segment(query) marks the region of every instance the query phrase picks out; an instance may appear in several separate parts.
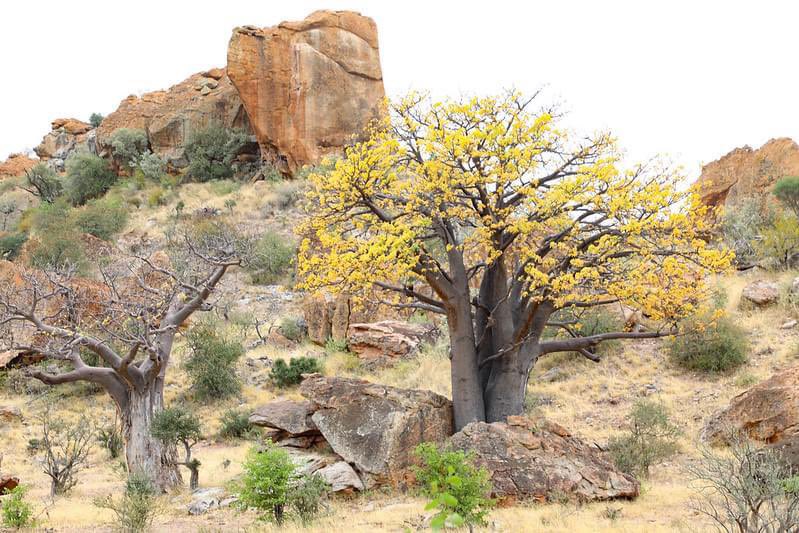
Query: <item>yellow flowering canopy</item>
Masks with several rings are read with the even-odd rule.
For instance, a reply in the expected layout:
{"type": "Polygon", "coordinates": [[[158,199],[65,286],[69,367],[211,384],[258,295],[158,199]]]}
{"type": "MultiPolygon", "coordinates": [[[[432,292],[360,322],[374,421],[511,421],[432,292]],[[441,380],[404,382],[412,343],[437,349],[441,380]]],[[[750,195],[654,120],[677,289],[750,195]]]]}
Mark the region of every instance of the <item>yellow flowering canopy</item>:
{"type": "Polygon", "coordinates": [[[502,262],[508,289],[524,305],[548,301],[554,309],[620,301],[643,312],[652,319],[672,323],[693,312],[705,297],[705,272],[719,272],[729,267],[732,253],[711,247],[705,239],[711,218],[693,190],[680,191],[681,176],[665,168],[647,164],[624,170],[614,139],[606,134],[574,139],[558,125],[558,116],[551,109],[530,110],[535,99],[526,99],[516,92],[497,96],[431,103],[424,95],[412,94],[390,106],[390,118],[373,128],[367,140],[350,147],[329,173],[312,175],[311,216],[300,250],[299,270],[304,288],[327,288],[359,294],[376,285],[416,302],[404,305],[448,312],[447,284],[479,288],[481,279],[491,266],[502,262]],[[426,283],[434,290],[426,297],[416,284],[426,283]]]}

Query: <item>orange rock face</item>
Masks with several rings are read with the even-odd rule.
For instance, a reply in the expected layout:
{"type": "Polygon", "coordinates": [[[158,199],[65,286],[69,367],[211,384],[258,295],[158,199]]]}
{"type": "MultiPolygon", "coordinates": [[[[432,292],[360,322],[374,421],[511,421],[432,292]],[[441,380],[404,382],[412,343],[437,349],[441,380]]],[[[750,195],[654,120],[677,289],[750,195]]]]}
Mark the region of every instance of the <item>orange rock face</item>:
{"type": "Polygon", "coordinates": [[[699,181],[702,200],[706,205],[719,206],[726,204],[730,205],[741,199],[770,191],[775,182],[784,177],[799,175],[799,144],[788,138],[778,138],[770,140],[757,150],[747,146],[735,149],[718,160],[704,166],[699,181]]]}
{"type": "Polygon", "coordinates": [[[8,177],[20,176],[24,175],[27,170],[29,170],[39,162],[38,160],[30,158],[23,154],[11,154],[6,161],[0,163],[0,179],[8,177]]]}
{"type": "Polygon", "coordinates": [[[182,166],[184,143],[194,130],[204,127],[214,121],[230,128],[240,128],[251,133],[249,121],[237,92],[223,70],[218,68],[193,75],[170,89],[147,93],[139,97],[132,95],[123,100],[117,110],[104,118],[96,133],[99,150],[108,150],[111,133],[120,128],[142,129],[147,132],[150,148],[157,154],[175,166],[182,166]]]}
{"type": "Polygon", "coordinates": [[[41,142],[34,150],[38,156],[56,170],[63,171],[66,159],[76,150],[95,151],[94,129],[88,124],[73,118],[61,118],[52,121],[50,132],[44,136],[41,142]]]}
{"type": "Polygon", "coordinates": [[[260,29],[248,26],[234,29],[229,45],[227,73],[237,89],[249,116],[263,156],[273,158],[281,170],[293,171],[305,164],[316,162],[325,155],[339,153],[342,147],[352,142],[354,136],[359,136],[371,120],[379,116],[385,94],[379,57],[376,25],[373,20],[357,13],[342,11],[317,11],[302,21],[281,23],[277,26],[260,29]]]}

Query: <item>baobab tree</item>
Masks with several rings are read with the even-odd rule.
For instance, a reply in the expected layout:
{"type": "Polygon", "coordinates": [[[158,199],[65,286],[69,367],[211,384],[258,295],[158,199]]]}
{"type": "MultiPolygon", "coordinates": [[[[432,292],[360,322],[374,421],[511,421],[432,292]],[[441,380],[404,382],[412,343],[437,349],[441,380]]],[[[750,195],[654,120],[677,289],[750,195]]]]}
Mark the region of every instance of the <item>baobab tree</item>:
{"type": "Polygon", "coordinates": [[[529,373],[538,358],[548,353],[573,351],[597,361],[595,347],[606,340],[654,337],[673,333],[680,319],[696,311],[706,294],[703,272],[720,272],[728,267],[732,254],[711,248],[702,238],[710,223],[694,192],[678,189],[680,175],[653,164],[623,170],[614,141],[607,133],[573,140],[559,125],[557,112],[550,108],[533,109],[536,99],[509,92],[502,96],[439,102],[414,94],[390,106],[389,118],[373,127],[368,140],[352,145],[331,172],[311,176],[310,217],[300,249],[299,270],[303,286],[310,289],[345,290],[357,296],[385,290],[384,302],[403,308],[445,315],[449,331],[452,392],[457,429],[474,420],[498,421],[522,412],[529,373]],[[559,317],[616,301],[641,311],[657,325],[649,331],[618,331],[583,336],[574,322],[559,317]],[[565,337],[545,338],[546,328],[559,328],[565,337]]]}
{"type": "Polygon", "coordinates": [[[163,252],[132,256],[112,267],[102,269],[98,280],[82,278],[68,265],[52,270],[34,270],[6,263],[0,269],[0,338],[8,349],[31,353],[57,363],[61,370],[56,372],[37,368],[29,374],[49,386],[82,381],[94,383],[102,387],[113,399],[121,417],[128,469],[148,476],[163,490],[181,482],[173,446],[166,445],[151,434],[153,417],[164,409],[163,391],[176,335],[195,312],[209,309],[216,297],[220,281],[230,269],[242,263],[241,244],[224,225],[218,223],[198,236],[197,232],[187,231],[171,240],[169,255],[163,252]]]}

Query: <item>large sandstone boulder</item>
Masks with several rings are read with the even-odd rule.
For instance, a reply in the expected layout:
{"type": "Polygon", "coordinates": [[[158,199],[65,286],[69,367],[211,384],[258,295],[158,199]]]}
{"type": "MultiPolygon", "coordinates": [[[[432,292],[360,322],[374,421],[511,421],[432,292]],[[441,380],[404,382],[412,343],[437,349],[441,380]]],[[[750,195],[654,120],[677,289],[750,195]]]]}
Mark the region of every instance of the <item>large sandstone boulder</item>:
{"type": "Polygon", "coordinates": [[[378,49],[377,29],[373,20],[356,13],[344,11],[316,11],[300,22],[284,22],[274,27],[258,28],[248,26],[235,28],[229,43],[227,73],[238,91],[249,116],[263,156],[272,158],[281,171],[294,172],[303,165],[317,162],[322,156],[340,153],[343,146],[351,143],[353,136],[361,135],[368,123],[380,115],[384,92],[378,49]]]}
{"type": "Polygon", "coordinates": [[[703,203],[713,206],[731,205],[745,198],[769,192],[775,182],[784,177],[799,175],[799,144],[788,138],[777,138],[769,141],[757,150],[747,146],[733,150],[718,160],[704,166],[698,182],[703,203]]]}
{"type": "Polygon", "coordinates": [[[451,438],[452,445],[457,449],[474,452],[476,463],[490,471],[493,484],[493,496],[500,499],[532,499],[544,501],[556,496],[566,495],[580,501],[591,501],[636,497],[639,493],[640,485],[633,477],[623,473],[604,458],[598,450],[585,444],[560,426],[544,419],[533,420],[523,417],[511,416],[506,423],[502,422],[489,423],[477,422],[469,424],[451,438]]]}
{"type": "Polygon", "coordinates": [[[0,179],[10,177],[22,176],[35,165],[39,163],[39,161],[20,153],[10,154],[6,161],[0,163],[0,179]]]}
{"type": "Polygon", "coordinates": [[[304,300],[302,306],[303,314],[306,324],[309,338],[312,342],[324,346],[330,337],[336,341],[346,341],[348,329],[352,315],[350,297],[346,294],[339,294],[335,296],[322,293],[318,293],[307,296],[304,300]]]}
{"type": "Polygon", "coordinates": [[[264,405],[255,410],[249,418],[249,422],[253,425],[281,430],[293,435],[302,435],[318,431],[311,418],[315,407],[310,401],[286,401],[274,401],[264,405]]]}
{"type": "Polygon", "coordinates": [[[423,343],[435,341],[440,332],[436,326],[431,324],[419,324],[393,320],[385,320],[381,322],[350,324],[348,332],[347,343],[350,350],[362,358],[369,359],[394,359],[406,357],[416,354],[423,343]]]}
{"type": "Polygon", "coordinates": [[[141,129],[146,131],[151,150],[163,158],[174,168],[184,167],[187,163],[184,154],[185,143],[193,132],[212,123],[218,123],[229,128],[239,128],[251,134],[249,118],[235,89],[223,69],[213,69],[193,75],[166,90],[155,91],[139,96],[131,95],[121,102],[117,110],[105,117],[97,131],[97,143],[100,149],[110,153],[110,135],[119,128],[141,129]]]}
{"type": "Polygon", "coordinates": [[[780,372],[733,398],[729,406],[712,416],[705,425],[702,434],[702,439],[709,442],[727,442],[730,431],[739,431],[758,441],[774,443],[799,435],[799,365],[780,372]]]}
{"type": "Polygon", "coordinates": [[[429,391],[400,389],[356,379],[313,375],[306,378],[300,386],[300,393],[316,405],[312,420],[335,453],[375,481],[401,482],[408,469],[414,462],[413,449],[422,442],[441,442],[453,433],[452,406],[450,400],[429,391]]]}
{"type": "Polygon", "coordinates": [[[754,282],[747,284],[742,291],[742,297],[745,301],[758,307],[765,307],[773,304],[778,301],[780,294],[779,287],[776,283],[764,280],[759,280],[754,282]]]}
{"type": "Polygon", "coordinates": [[[54,169],[60,172],[65,170],[65,160],[74,152],[80,150],[96,154],[96,132],[91,125],[73,118],[61,118],[51,122],[51,131],[45,135],[41,142],[34,150],[39,157],[54,169]]]}

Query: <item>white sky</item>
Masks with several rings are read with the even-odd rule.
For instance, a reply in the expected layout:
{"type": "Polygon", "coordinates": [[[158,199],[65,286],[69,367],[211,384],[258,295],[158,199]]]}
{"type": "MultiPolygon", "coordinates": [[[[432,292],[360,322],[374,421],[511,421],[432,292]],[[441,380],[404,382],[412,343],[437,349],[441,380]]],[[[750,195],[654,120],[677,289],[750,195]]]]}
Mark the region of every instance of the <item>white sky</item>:
{"type": "Polygon", "coordinates": [[[530,92],[544,85],[548,99],[564,103],[570,125],[585,133],[607,128],[616,134],[632,160],[642,160],[661,153],[684,165],[688,176],[697,176],[702,165],[743,144],[758,146],[773,137],[790,136],[799,140],[799,107],[796,24],[799,19],[799,2],[787,1],[526,1],[375,1],[232,0],[198,1],[136,0],[132,2],[9,0],[0,7],[0,157],[35,146],[57,116],[85,119],[94,111],[109,114],[125,96],[167,87],[198,71],[225,64],[227,44],[232,28],[238,25],[268,26],[284,20],[299,20],[316,9],[352,9],[374,18],[378,26],[384,82],[390,97],[414,88],[442,95],[494,93],[509,86],[530,92]]]}

